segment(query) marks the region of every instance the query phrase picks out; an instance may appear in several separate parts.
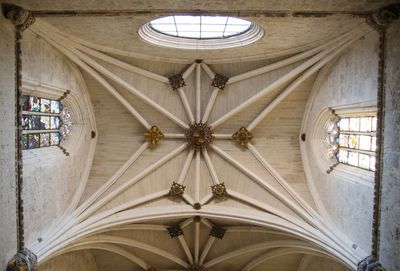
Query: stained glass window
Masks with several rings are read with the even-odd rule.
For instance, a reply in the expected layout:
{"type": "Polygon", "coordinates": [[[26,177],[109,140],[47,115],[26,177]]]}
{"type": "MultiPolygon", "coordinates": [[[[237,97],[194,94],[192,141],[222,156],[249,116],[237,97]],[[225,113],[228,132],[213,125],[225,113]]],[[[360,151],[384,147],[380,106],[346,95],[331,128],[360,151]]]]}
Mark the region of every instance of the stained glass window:
{"type": "Polygon", "coordinates": [[[70,118],[70,114],[68,110],[62,106],[60,101],[31,96],[22,96],[22,107],[23,111],[22,120],[22,126],[23,130],[22,141],[23,149],[32,149],[59,145],[62,139],[64,139],[68,135],[72,125],[70,118]]]}
{"type": "Polygon", "coordinates": [[[377,120],[376,116],[365,116],[361,117],[344,117],[339,120],[337,124],[339,131],[337,139],[338,151],[336,156],[339,162],[371,171],[375,171],[375,161],[376,139],[376,124],[377,120]]]}

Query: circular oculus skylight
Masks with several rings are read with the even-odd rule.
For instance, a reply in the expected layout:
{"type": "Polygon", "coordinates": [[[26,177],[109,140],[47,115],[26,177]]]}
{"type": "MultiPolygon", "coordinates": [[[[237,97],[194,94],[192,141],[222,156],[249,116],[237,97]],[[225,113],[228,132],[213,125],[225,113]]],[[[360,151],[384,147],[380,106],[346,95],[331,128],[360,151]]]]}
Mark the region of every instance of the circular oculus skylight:
{"type": "Polygon", "coordinates": [[[248,21],[237,18],[225,16],[201,16],[176,15],[159,18],[151,21],[143,26],[139,30],[139,35],[145,40],[156,45],[184,49],[217,49],[237,47],[249,44],[256,41],[262,37],[263,33],[262,29],[256,25],[248,21]]]}

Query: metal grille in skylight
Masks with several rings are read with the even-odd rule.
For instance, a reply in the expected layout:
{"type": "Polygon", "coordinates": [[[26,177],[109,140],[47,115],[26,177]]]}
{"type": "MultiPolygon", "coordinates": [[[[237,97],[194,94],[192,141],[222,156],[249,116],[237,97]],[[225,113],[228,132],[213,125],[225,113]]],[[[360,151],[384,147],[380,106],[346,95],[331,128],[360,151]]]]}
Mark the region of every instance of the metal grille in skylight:
{"type": "Polygon", "coordinates": [[[185,38],[208,39],[226,38],[244,33],[252,27],[252,23],[245,20],[236,18],[223,16],[196,16],[178,15],[176,16],[170,16],[157,19],[150,22],[150,26],[157,31],[167,35],[185,38]]]}

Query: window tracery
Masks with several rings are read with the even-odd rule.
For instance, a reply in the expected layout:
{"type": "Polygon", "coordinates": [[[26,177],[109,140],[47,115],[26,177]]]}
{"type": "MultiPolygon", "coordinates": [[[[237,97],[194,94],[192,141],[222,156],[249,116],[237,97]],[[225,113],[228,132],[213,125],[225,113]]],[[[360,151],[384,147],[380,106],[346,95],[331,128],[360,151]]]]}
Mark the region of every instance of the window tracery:
{"type": "Polygon", "coordinates": [[[70,131],[72,125],[70,113],[67,108],[64,108],[59,100],[54,100],[32,96],[23,95],[22,99],[23,107],[22,121],[23,137],[22,135],[23,149],[32,149],[53,146],[58,146],[63,138],[67,137],[70,131]]]}

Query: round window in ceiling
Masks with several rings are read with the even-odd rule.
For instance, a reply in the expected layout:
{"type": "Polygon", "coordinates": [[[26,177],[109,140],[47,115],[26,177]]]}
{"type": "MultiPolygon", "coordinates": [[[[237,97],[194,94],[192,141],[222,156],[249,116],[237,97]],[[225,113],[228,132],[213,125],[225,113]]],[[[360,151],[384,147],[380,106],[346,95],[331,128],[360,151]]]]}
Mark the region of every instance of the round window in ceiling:
{"type": "Polygon", "coordinates": [[[144,25],[139,30],[139,35],[146,41],[156,45],[161,46],[183,49],[218,49],[238,47],[250,44],[258,40],[263,36],[263,32],[261,28],[252,22],[239,18],[224,16],[204,16],[174,15],[155,19],[144,25]]]}

